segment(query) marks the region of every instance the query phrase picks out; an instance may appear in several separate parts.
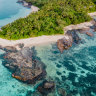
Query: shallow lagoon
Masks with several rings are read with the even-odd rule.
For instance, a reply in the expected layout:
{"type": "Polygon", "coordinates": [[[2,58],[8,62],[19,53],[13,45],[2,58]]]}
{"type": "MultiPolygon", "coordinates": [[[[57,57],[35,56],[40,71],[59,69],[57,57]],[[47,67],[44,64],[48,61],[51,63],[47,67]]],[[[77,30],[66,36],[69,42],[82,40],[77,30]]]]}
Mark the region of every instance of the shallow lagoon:
{"type": "Polygon", "coordinates": [[[31,14],[31,9],[24,7],[20,4],[15,2],[17,2],[17,0],[0,0],[0,27],[12,22],[17,19],[21,17],[27,16],[30,12],[31,14]]]}

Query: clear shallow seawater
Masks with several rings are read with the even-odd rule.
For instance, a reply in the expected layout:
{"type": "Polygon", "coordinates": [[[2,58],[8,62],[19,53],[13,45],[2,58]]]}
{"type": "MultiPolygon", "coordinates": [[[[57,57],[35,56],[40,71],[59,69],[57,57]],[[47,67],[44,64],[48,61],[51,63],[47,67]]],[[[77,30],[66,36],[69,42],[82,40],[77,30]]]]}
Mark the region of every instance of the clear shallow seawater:
{"type": "MultiPolygon", "coordinates": [[[[50,44],[42,46],[37,46],[36,48],[37,56],[41,58],[41,60],[45,63],[47,67],[46,72],[47,70],[47,75],[48,79],[49,77],[53,78],[56,83],[57,88],[64,88],[69,95],[67,96],[96,96],[96,32],[93,38],[91,38],[83,34],[80,34],[80,37],[83,38],[84,44],[74,45],[73,46],[73,47],[68,50],[64,51],[63,54],[60,54],[59,50],[57,49],[56,44],[50,44]]],[[[11,77],[11,72],[9,72],[9,70],[2,65],[2,59],[0,59],[0,96],[31,96],[27,94],[30,90],[33,91],[35,90],[33,85],[27,85],[11,77]]],[[[0,0],[0,27],[5,25],[21,17],[23,17],[29,14],[32,11],[29,9],[24,7],[17,3],[16,4],[17,0],[7,0],[9,1],[4,0],[0,0]]],[[[53,96],[59,96],[57,92],[55,92],[55,95],[50,95],[53,96]]],[[[0,55],[4,53],[4,52],[0,50],[0,55]]],[[[40,96],[38,95],[31,95],[34,96],[40,96]]]]}
{"type": "Polygon", "coordinates": [[[31,9],[24,7],[20,4],[15,2],[17,2],[17,0],[0,0],[0,27],[5,25],[11,22],[12,22],[17,19],[21,17],[27,16],[30,12],[31,14],[31,9]]]}
{"type": "MultiPolygon", "coordinates": [[[[22,83],[17,80],[13,78],[12,78],[11,74],[12,76],[11,72],[8,71],[7,68],[5,68],[2,64],[3,59],[0,59],[0,96],[26,96],[26,93],[27,95],[30,90],[33,91],[34,91],[34,87],[31,85],[27,85],[23,83],[22,83]]],[[[0,50],[0,56],[5,52],[1,50],[0,50]]]]}
{"type": "MultiPolygon", "coordinates": [[[[88,37],[87,35],[81,34],[80,35],[84,43],[82,44],[77,45],[73,45],[73,47],[68,50],[65,50],[62,55],[60,53],[56,46],[56,44],[49,44],[41,46],[37,46],[35,47],[37,54],[38,57],[45,63],[47,67],[46,72],[47,70],[47,78],[51,77],[55,82],[56,84],[56,89],[59,88],[64,88],[65,91],[66,89],[67,94],[70,94],[67,96],[96,96],[96,33],[94,33],[94,37],[88,37]]],[[[27,95],[30,90],[33,91],[35,90],[33,85],[27,85],[11,77],[11,72],[9,72],[2,64],[2,60],[4,59],[0,59],[0,96],[40,96],[42,95],[37,95],[33,93],[33,95],[27,95]]],[[[54,94],[48,96],[59,96],[57,90],[54,94]]],[[[3,51],[0,51],[0,54],[3,54],[3,51]]]]}
{"type": "MultiPolygon", "coordinates": [[[[73,47],[68,50],[65,50],[62,55],[60,53],[56,46],[56,44],[52,44],[48,45],[41,47],[43,46],[36,47],[37,53],[38,55],[45,64],[46,64],[47,68],[47,76],[53,78],[56,83],[58,89],[59,87],[64,88],[69,95],[67,96],[96,96],[96,34],[95,32],[94,37],[88,37],[87,35],[81,34],[80,35],[84,43],[85,44],[73,45],[73,47]]],[[[55,91],[55,96],[60,96],[56,93],[55,91]]]]}
{"type": "MultiPolygon", "coordinates": [[[[49,44],[41,46],[37,46],[35,47],[37,54],[38,57],[45,63],[47,67],[46,72],[47,70],[47,78],[51,77],[55,82],[56,84],[56,89],[59,88],[64,88],[69,95],[67,96],[96,96],[96,33],[94,33],[94,37],[88,37],[87,35],[81,34],[80,35],[84,43],[82,44],[77,45],[73,45],[73,47],[68,50],[65,50],[62,55],[60,53],[56,46],[56,44],[49,44]]],[[[33,85],[27,85],[23,83],[22,83],[15,79],[11,77],[11,72],[8,71],[2,64],[2,59],[0,59],[0,96],[40,96],[42,95],[37,95],[33,93],[33,95],[28,95],[28,91],[30,94],[30,90],[33,91],[35,90],[33,85]]],[[[53,94],[48,96],[60,96],[57,92],[57,91],[53,94]]],[[[5,52],[1,51],[0,50],[0,54],[2,54],[5,52]]]]}

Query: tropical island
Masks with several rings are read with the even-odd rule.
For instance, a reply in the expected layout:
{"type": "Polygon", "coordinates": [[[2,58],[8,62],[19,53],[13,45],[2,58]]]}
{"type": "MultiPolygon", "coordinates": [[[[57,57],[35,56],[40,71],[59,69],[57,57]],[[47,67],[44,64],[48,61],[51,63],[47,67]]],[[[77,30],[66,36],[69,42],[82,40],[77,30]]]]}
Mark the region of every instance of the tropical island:
{"type": "MultiPolygon", "coordinates": [[[[6,53],[0,53],[0,56],[2,61],[2,65],[7,68],[11,75],[11,79],[15,78],[19,82],[20,80],[20,86],[27,86],[27,87],[31,86],[31,89],[26,91],[26,87],[22,92],[22,90],[16,91],[16,96],[17,96],[24,93],[24,96],[95,96],[96,82],[95,83],[96,78],[96,74],[95,59],[96,55],[95,54],[95,43],[96,41],[94,37],[95,37],[96,27],[96,20],[92,17],[96,17],[96,0],[19,0],[16,2],[21,4],[25,7],[31,8],[32,12],[27,16],[23,18],[18,19],[13,22],[1,27],[0,32],[0,50],[2,50],[6,53]],[[37,45],[52,43],[52,42],[56,42],[52,44],[51,45],[44,48],[36,46],[37,45]],[[27,85],[22,85],[25,83],[27,85]]],[[[12,84],[12,91],[14,90],[17,85],[16,86],[16,82],[14,86],[12,84]]],[[[10,91],[9,89],[9,94],[11,94],[10,91]]],[[[13,94],[15,94],[14,91],[13,94]]]]}

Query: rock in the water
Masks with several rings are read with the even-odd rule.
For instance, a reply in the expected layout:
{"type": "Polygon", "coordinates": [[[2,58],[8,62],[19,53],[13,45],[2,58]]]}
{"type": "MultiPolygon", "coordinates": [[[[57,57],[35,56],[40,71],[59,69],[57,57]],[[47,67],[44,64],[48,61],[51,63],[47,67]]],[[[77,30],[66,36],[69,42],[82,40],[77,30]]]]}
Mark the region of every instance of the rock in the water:
{"type": "Polygon", "coordinates": [[[23,3],[24,0],[18,0],[17,3],[23,3]]]}
{"type": "Polygon", "coordinates": [[[29,83],[35,83],[36,81],[41,79],[45,77],[46,75],[45,67],[44,62],[43,64],[40,60],[34,59],[33,60],[33,55],[35,54],[33,54],[31,49],[29,48],[25,48],[21,50],[16,52],[10,52],[6,54],[5,55],[6,62],[5,65],[8,69],[9,67],[9,70],[11,70],[13,74],[12,75],[13,77],[24,82],[29,83]]]}
{"type": "Polygon", "coordinates": [[[69,49],[72,45],[73,40],[71,36],[65,35],[64,38],[58,40],[57,42],[57,46],[61,53],[64,51],[62,50],[66,50],[69,49]]]}
{"type": "Polygon", "coordinates": [[[44,77],[45,73],[45,71],[41,69],[39,67],[34,69],[27,68],[23,68],[16,70],[16,72],[12,74],[13,77],[24,82],[31,84],[31,83],[35,83],[35,81],[40,80],[44,77]]]}
{"type": "Polygon", "coordinates": [[[65,34],[68,34],[70,36],[71,35],[73,39],[73,42],[77,44],[79,44],[81,42],[81,38],[78,36],[77,31],[78,30],[71,30],[73,31],[69,31],[65,34]]]}
{"type": "Polygon", "coordinates": [[[28,3],[24,1],[23,2],[24,7],[28,7],[28,3]]]}
{"type": "Polygon", "coordinates": [[[3,48],[6,52],[10,52],[8,51],[13,52],[13,51],[16,52],[17,50],[15,47],[11,46],[7,46],[3,48]]]}
{"type": "Polygon", "coordinates": [[[95,36],[90,32],[86,32],[86,36],[87,35],[91,37],[95,36]]]}
{"type": "Polygon", "coordinates": [[[58,88],[58,94],[61,96],[66,96],[67,95],[66,91],[62,88],[58,88]]]}
{"type": "Polygon", "coordinates": [[[47,95],[47,94],[52,92],[53,91],[55,87],[55,83],[52,81],[44,81],[43,83],[38,86],[37,90],[43,95],[47,95]]]}
{"type": "Polygon", "coordinates": [[[57,42],[57,46],[61,53],[65,50],[69,49],[72,45],[74,43],[78,44],[79,43],[81,42],[81,39],[76,32],[76,30],[71,30],[73,31],[69,31],[65,34],[64,38],[58,40],[57,42]]]}

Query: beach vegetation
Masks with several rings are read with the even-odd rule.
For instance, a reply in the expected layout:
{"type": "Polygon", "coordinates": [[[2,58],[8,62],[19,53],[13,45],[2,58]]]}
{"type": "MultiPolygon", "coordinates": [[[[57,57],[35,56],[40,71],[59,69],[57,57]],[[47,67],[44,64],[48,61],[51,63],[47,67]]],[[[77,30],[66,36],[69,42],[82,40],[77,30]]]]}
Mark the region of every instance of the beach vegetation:
{"type": "Polygon", "coordinates": [[[35,13],[31,13],[30,15],[25,18],[21,18],[7,25],[2,27],[2,31],[0,31],[0,37],[8,39],[12,39],[15,40],[24,38],[35,37],[44,35],[48,35],[63,34],[64,32],[64,27],[69,25],[72,24],[78,24],[82,22],[90,21],[91,19],[90,15],[89,17],[88,14],[90,12],[94,12],[96,9],[96,4],[95,6],[96,0],[24,0],[27,2],[35,5],[39,7],[40,9],[39,11],[35,13]]]}

